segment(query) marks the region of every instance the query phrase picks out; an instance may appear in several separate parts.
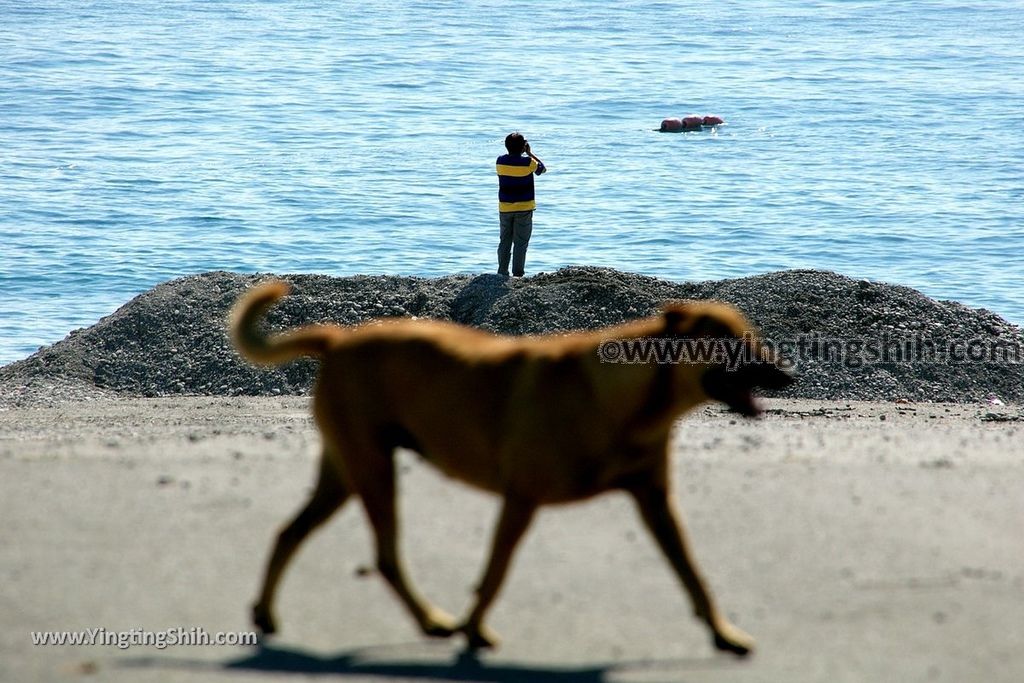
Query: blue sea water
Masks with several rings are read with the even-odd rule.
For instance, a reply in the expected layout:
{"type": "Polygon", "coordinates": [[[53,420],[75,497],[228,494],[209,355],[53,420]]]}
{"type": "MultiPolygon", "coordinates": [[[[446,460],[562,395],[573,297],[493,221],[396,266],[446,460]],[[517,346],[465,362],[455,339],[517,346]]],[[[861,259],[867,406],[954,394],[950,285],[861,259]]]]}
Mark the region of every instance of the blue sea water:
{"type": "Polygon", "coordinates": [[[727,0],[713,3],[495,0],[433,1],[132,0],[0,1],[0,364],[17,360],[110,313],[133,296],[171,277],[209,271],[433,274],[493,272],[497,233],[495,161],[507,131],[522,130],[551,171],[541,178],[527,274],[571,264],[602,265],[677,280],[719,279],[787,268],[818,268],[913,286],[932,296],[988,308],[1017,323],[1024,322],[1024,9],[1020,1],[887,3],[846,0],[727,0]],[[655,133],[662,117],[719,114],[728,125],[698,133],[655,133]]]}

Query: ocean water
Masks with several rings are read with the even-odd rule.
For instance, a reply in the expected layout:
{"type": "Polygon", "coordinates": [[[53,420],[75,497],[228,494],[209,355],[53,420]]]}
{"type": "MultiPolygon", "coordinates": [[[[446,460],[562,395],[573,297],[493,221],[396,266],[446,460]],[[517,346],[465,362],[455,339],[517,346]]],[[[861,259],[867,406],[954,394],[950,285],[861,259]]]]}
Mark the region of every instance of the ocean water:
{"type": "Polygon", "coordinates": [[[493,163],[507,131],[522,130],[551,171],[537,180],[538,206],[527,274],[573,264],[603,265],[681,281],[734,277],[787,268],[817,268],[913,286],[931,295],[989,309],[1024,324],[1024,7],[1018,0],[902,2],[754,0],[707,3],[571,1],[387,1],[101,0],[0,1],[0,364],[20,359],[105,315],[160,281],[204,271],[434,274],[493,272],[498,227],[493,163]],[[715,113],[728,122],[715,130],[680,134],[655,133],[662,117],[715,113]]]}

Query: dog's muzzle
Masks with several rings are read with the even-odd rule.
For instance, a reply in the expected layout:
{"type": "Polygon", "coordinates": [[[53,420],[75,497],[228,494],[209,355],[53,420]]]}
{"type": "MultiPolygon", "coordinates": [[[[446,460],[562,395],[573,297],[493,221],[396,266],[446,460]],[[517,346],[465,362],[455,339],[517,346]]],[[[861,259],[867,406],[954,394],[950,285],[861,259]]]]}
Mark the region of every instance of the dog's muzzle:
{"type": "Polygon", "coordinates": [[[702,378],[702,388],[710,398],[723,402],[733,410],[747,417],[756,417],[763,411],[753,394],[753,389],[758,387],[770,390],[779,390],[791,385],[795,380],[795,373],[787,368],[783,368],[772,362],[755,362],[743,366],[735,370],[729,370],[723,367],[709,369],[702,378]]]}

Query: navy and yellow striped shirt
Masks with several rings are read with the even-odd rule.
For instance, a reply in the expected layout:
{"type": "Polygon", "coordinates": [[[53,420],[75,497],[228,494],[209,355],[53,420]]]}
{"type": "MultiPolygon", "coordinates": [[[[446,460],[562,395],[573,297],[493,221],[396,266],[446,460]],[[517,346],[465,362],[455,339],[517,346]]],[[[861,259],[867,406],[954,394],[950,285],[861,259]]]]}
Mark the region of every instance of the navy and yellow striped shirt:
{"type": "Polygon", "coordinates": [[[535,199],[533,174],[540,175],[546,171],[545,165],[528,156],[515,156],[508,154],[497,157],[496,167],[499,183],[499,212],[527,211],[535,209],[535,199]]]}

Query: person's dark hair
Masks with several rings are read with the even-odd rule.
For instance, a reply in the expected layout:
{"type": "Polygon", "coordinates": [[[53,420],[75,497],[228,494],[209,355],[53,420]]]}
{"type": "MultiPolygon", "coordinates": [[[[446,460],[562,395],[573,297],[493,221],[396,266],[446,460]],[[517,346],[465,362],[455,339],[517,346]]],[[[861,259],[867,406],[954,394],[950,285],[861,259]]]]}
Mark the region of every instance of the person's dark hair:
{"type": "Polygon", "coordinates": [[[526,141],[523,135],[518,132],[512,132],[505,139],[505,146],[510,155],[521,155],[525,148],[526,141]]]}

